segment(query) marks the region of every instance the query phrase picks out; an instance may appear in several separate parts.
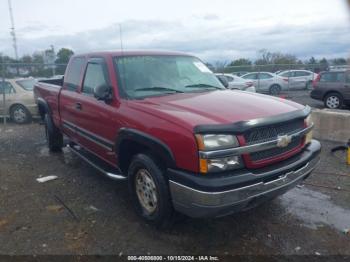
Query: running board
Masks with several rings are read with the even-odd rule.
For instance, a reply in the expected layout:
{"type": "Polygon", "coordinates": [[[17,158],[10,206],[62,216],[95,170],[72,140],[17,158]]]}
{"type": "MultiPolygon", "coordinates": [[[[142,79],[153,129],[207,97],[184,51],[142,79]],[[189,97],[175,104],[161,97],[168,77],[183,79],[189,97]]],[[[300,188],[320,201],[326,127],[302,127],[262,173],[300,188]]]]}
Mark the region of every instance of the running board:
{"type": "Polygon", "coordinates": [[[108,177],[114,180],[125,180],[128,178],[127,177],[118,172],[116,169],[109,164],[94,155],[83,149],[80,146],[76,145],[72,145],[68,144],[67,147],[69,147],[72,152],[85,161],[93,167],[108,177]]]}

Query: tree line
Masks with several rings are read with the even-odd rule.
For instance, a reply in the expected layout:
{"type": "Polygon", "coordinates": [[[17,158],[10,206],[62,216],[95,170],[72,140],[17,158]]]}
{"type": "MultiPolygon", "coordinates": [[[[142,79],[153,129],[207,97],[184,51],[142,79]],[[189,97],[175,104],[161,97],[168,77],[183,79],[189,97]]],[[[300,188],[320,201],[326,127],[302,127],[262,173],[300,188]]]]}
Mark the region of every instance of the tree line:
{"type": "Polygon", "coordinates": [[[53,49],[48,49],[41,52],[35,52],[31,55],[24,55],[17,60],[7,55],[0,53],[0,64],[3,64],[2,73],[5,77],[23,76],[44,77],[49,77],[55,75],[60,75],[64,74],[66,66],[70,58],[74,53],[74,51],[68,48],[61,48],[56,54],[53,49]]]}
{"type": "MultiPolygon", "coordinates": [[[[262,49],[258,51],[258,56],[256,60],[252,60],[244,57],[232,60],[218,61],[213,64],[207,63],[207,64],[213,71],[222,72],[257,71],[257,70],[274,72],[278,70],[297,69],[307,69],[316,72],[327,70],[330,65],[343,65],[350,64],[350,58],[343,58],[341,57],[327,60],[326,58],[317,59],[313,56],[308,59],[303,61],[292,54],[277,52],[272,52],[266,49],[262,49]]],[[[74,51],[68,48],[61,48],[56,54],[53,49],[48,49],[42,52],[35,52],[31,55],[24,55],[17,60],[9,56],[0,53],[0,64],[7,64],[2,68],[2,74],[6,77],[21,76],[48,77],[54,75],[62,75],[70,58],[74,53],[74,51]]]]}

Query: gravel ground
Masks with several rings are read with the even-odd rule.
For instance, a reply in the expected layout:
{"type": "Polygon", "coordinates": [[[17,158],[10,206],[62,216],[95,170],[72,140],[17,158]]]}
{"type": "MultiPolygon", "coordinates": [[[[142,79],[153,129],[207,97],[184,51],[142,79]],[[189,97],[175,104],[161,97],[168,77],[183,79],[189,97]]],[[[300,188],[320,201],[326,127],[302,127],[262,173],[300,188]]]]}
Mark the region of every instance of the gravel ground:
{"type": "Polygon", "coordinates": [[[349,167],[345,165],[341,152],[333,157],[328,150],[336,144],[323,142],[322,163],[304,185],[293,190],[271,202],[250,211],[218,219],[192,219],[186,218],[179,221],[171,229],[160,231],[144,224],[133,212],[125,183],[108,180],[91,167],[77,158],[66,148],[63,153],[50,154],[45,146],[43,125],[33,124],[21,126],[10,124],[5,127],[0,125],[0,248],[0,254],[100,254],[127,254],[131,255],[140,254],[205,254],[222,255],[226,254],[257,255],[322,254],[350,254],[350,235],[343,234],[343,230],[350,227],[350,182],[349,167]],[[58,179],[44,183],[37,183],[36,178],[55,174],[58,179]],[[59,200],[63,201],[73,215],[65,208],[59,200]]]}

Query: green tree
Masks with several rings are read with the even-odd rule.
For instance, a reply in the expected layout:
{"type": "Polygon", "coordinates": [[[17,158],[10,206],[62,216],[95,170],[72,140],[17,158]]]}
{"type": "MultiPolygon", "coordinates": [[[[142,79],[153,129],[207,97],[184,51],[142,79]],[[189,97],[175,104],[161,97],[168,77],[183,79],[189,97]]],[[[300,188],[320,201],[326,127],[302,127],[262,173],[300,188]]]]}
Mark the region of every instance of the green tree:
{"type": "Polygon", "coordinates": [[[307,62],[307,64],[311,64],[312,65],[317,64],[317,60],[312,56],[307,62]]]}
{"type": "Polygon", "coordinates": [[[249,65],[248,66],[252,65],[252,61],[248,59],[244,58],[240,58],[236,60],[233,60],[230,64],[230,66],[245,66],[249,65]]]}
{"type": "Polygon", "coordinates": [[[70,57],[75,53],[70,49],[66,48],[61,48],[58,52],[57,54],[57,58],[55,62],[56,66],[56,74],[64,74],[66,67],[67,62],[68,64],[70,57]]]}
{"type": "Polygon", "coordinates": [[[62,48],[58,51],[57,56],[57,58],[55,62],[57,64],[67,64],[70,58],[74,53],[71,49],[66,48],[62,48]]]}

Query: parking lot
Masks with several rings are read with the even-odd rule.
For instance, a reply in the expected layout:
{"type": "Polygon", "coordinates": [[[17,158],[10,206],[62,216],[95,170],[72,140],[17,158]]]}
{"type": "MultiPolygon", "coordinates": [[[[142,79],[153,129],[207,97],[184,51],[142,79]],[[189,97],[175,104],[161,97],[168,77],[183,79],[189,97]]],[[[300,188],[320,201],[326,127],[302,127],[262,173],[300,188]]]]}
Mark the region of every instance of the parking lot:
{"type": "MultiPolygon", "coordinates": [[[[345,232],[350,226],[350,169],[345,163],[345,156],[340,153],[334,155],[330,154],[330,149],[337,144],[321,140],[323,148],[321,163],[311,177],[301,186],[265,205],[250,211],[216,219],[201,219],[179,218],[171,229],[157,230],[147,225],[135,215],[128,195],[127,186],[124,182],[114,182],[104,177],[65,148],[62,153],[55,154],[49,153],[45,143],[43,126],[36,123],[25,125],[15,125],[10,123],[6,126],[0,124],[0,178],[0,254],[108,254],[123,255],[148,254],[247,255],[289,255],[293,254],[350,255],[350,234],[345,232]],[[36,178],[55,174],[58,179],[44,183],[37,183],[36,178]]],[[[322,106],[322,103],[314,102],[305,95],[305,90],[286,95],[294,100],[315,107],[322,106]]]]}

